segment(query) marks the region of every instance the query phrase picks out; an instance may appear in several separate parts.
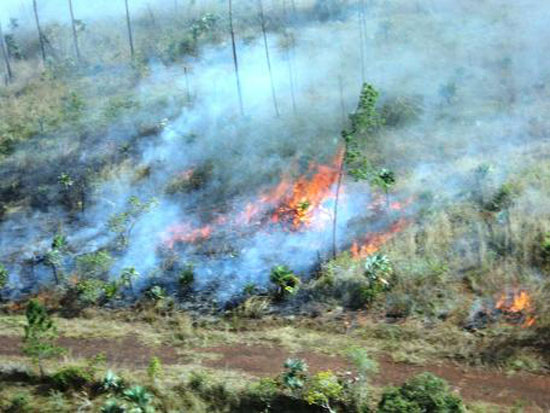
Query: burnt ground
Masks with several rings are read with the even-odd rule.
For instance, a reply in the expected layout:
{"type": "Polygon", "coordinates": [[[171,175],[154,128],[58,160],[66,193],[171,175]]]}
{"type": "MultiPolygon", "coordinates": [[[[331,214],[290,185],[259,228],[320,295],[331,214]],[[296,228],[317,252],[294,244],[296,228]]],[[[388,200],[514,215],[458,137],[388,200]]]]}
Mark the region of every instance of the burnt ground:
{"type": "MultiPolygon", "coordinates": [[[[445,379],[468,401],[484,401],[502,405],[511,406],[519,401],[544,409],[550,409],[550,376],[520,373],[509,376],[502,372],[489,369],[475,369],[457,365],[449,362],[419,366],[393,362],[389,357],[385,356],[378,359],[379,365],[379,373],[372,376],[373,384],[380,386],[400,384],[410,377],[420,372],[429,371],[445,379]]],[[[284,361],[289,357],[305,358],[311,372],[326,370],[344,373],[352,369],[351,365],[344,359],[313,352],[301,352],[293,353],[278,347],[234,345],[195,349],[201,353],[210,353],[218,357],[214,360],[210,359],[202,362],[204,366],[221,369],[237,370],[258,377],[275,376],[281,372],[284,361]]],[[[109,363],[144,368],[152,356],[158,356],[165,365],[187,363],[184,356],[179,356],[172,346],[148,347],[139,343],[131,336],[119,340],[61,338],[58,343],[67,349],[73,357],[91,357],[101,352],[105,354],[109,363]]],[[[0,356],[22,356],[20,349],[21,338],[12,336],[0,336],[0,356]]]]}

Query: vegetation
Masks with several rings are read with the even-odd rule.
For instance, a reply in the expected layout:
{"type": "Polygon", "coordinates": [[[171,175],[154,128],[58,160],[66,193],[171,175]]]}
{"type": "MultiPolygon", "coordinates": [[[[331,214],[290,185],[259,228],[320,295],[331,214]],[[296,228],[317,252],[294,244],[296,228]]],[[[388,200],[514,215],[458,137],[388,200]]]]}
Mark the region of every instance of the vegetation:
{"type": "Polygon", "coordinates": [[[550,123],[544,116],[550,92],[543,56],[547,47],[532,40],[545,37],[531,4],[475,2],[458,7],[432,2],[377,2],[333,0],[145,2],[143,8],[125,0],[123,14],[72,9],[74,4],[24,0],[22,13],[1,5],[0,52],[0,375],[0,411],[203,412],[401,412],[536,411],[549,405],[548,387],[550,324],[550,163],[547,158],[550,123]],[[479,381],[493,384],[495,392],[479,392],[479,381]],[[396,388],[395,377],[408,379],[396,388]],[[509,36],[511,26],[523,36],[509,36]],[[534,61],[539,70],[525,70],[534,61]]]}

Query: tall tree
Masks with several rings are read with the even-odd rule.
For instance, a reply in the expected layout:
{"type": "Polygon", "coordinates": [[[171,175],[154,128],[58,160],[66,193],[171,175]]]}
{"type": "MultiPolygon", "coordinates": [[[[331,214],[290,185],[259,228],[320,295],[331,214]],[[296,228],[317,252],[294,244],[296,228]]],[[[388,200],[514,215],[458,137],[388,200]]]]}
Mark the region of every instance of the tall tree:
{"type": "Polygon", "coordinates": [[[70,13],[72,30],[75,53],[76,57],[79,62],[81,61],[80,49],[79,48],[77,32],[73,9],[72,0],[68,0],[69,8],[70,13]]]}
{"type": "Polygon", "coordinates": [[[277,117],[281,116],[280,115],[277,100],[274,81],[272,70],[268,41],[267,37],[265,17],[263,5],[263,0],[258,0],[259,11],[260,17],[261,26],[263,37],[266,60],[270,82],[272,98],[275,112],[277,117]]]}
{"type": "Polygon", "coordinates": [[[33,0],[33,7],[35,19],[39,40],[39,41],[41,52],[42,59],[45,64],[46,61],[46,55],[44,41],[44,36],[41,27],[38,12],[37,1],[33,0]]]}
{"type": "MultiPolygon", "coordinates": [[[[373,134],[382,124],[382,120],[376,109],[376,104],[380,93],[370,84],[363,84],[358,105],[354,113],[350,115],[350,128],[345,128],[342,132],[342,136],[344,143],[342,160],[340,164],[335,199],[333,218],[333,256],[335,257],[337,253],[337,247],[336,238],[339,196],[343,179],[346,173],[357,181],[361,180],[376,179],[377,175],[369,161],[362,151],[360,142],[359,135],[368,136],[373,134]]],[[[391,179],[387,180],[390,186],[395,182],[395,178],[392,172],[389,172],[391,179]]],[[[385,171],[383,180],[387,178],[385,171]]]]}
{"type": "Polygon", "coordinates": [[[133,37],[132,28],[129,10],[128,1],[129,0],[123,0],[125,1],[125,5],[126,17],[128,34],[131,57],[133,58],[135,54],[133,41],[133,37]]]}
{"type": "Polygon", "coordinates": [[[7,79],[8,82],[11,82],[13,75],[10,62],[9,56],[5,42],[5,39],[3,33],[1,23],[0,26],[0,49],[1,49],[5,64],[6,67],[7,79]]]}
{"type": "Polygon", "coordinates": [[[230,31],[232,46],[233,60],[234,64],[236,81],[238,96],[241,115],[244,115],[244,109],[239,71],[238,60],[235,39],[235,35],[233,23],[233,17],[232,0],[228,0],[228,9],[229,17],[230,31]]]}

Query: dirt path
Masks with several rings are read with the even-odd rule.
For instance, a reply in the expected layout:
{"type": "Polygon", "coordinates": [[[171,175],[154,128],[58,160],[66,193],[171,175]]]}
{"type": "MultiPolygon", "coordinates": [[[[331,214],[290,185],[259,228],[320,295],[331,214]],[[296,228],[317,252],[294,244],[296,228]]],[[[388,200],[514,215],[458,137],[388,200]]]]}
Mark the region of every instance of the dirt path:
{"type": "MultiPolygon", "coordinates": [[[[413,366],[394,362],[385,356],[378,360],[380,365],[379,373],[373,376],[374,384],[379,385],[400,384],[410,377],[420,372],[429,371],[447,380],[465,399],[475,401],[480,400],[510,406],[520,400],[544,409],[550,409],[550,376],[546,376],[523,373],[509,376],[497,371],[485,369],[470,369],[450,363],[425,366],[413,366]]],[[[289,357],[305,358],[311,372],[322,370],[331,370],[337,372],[345,372],[352,369],[345,359],[312,352],[300,352],[292,354],[282,348],[258,346],[233,345],[195,349],[201,353],[210,353],[216,355],[216,359],[203,361],[203,365],[213,368],[239,370],[258,377],[275,376],[281,372],[284,361],[289,357]]],[[[106,355],[109,363],[130,365],[142,368],[146,365],[152,356],[158,356],[166,364],[186,364],[185,358],[178,356],[174,348],[166,346],[156,347],[146,347],[130,336],[120,340],[60,338],[60,344],[69,350],[69,354],[76,358],[93,356],[100,352],[106,355]]],[[[20,347],[20,337],[0,336],[0,356],[21,356],[20,347]]]]}

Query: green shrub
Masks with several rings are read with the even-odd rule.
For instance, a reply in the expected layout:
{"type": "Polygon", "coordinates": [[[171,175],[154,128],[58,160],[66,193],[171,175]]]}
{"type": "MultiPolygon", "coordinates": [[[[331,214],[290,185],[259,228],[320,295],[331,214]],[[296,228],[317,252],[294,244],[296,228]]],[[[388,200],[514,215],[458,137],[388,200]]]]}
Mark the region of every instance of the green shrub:
{"type": "Polygon", "coordinates": [[[0,290],[6,286],[7,282],[8,282],[9,276],[8,272],[4,265],[0,263],[0,290]]]}
{"type": "Polygon", "coordinates": [[[284,366],[287,370],[282,377],[283,384],[288,388],[293,391],[303,388],[307,377],[307,371],[308,367],[304,360],[298,359],[288,359],[284,364],[284,366]]]}
{"type": "Polygon", "coordinates": [[[189,265],[181,271],[179,275],[178,280],[181,290],[185,292],[189,291],[191,289],[195,279],[194,269],[193,266],[189,265]]]}
{"type": "Polygon", "coordinates": [[[98,252],[86,254],[79,257],[76,259],[77,270],[80,275],[89,278],[96,278],[105,276],[111,268],[113,261],[113,259],[109,253],[105,251],[98,251],[98,252]]]}
{"type": "Polygon", "coordinates": [[[461,398],[451,392],[446,382],[430,373],[423,373],[410,379],[399,388],[389,388],[384,391],[382,398],[378,406],[378,412],[383,413],[419,412],[438,413],[464,412],[464,407],[461,398]]]}
{"type": "Polygon", "coordinates": [[[9,402],[9,404],[6,408],[5,412],[10,413],[20,413],[31,412],[32,410],[31,404],[32,398],[30,394],[25,392],[21,392],[14,395],[9,402]]]}
{"type": "Polygon", "coordinates": [[[113,392],[117,392],[121,390],[124,386],[122,379],[118,376],[112,371],[108,370],[103,378],[101,382],[101,390],[108,392],[112,391],[113,392]]]}
{"type": "Polygon", "coordinates": [[[57,371],[51,378],[54,385],[57,388],[64,391],[71,389],[77,390],[85,387],[93,382],[93,377],[90,373],[86,368],[79,366],[67,366],[57,371]]]}
{"type": "Polygon", "coordinates": [[[162,374],[163,372],[162,364],[159,358],[157,357],[152,357],[150,361],[147,369],[147,373],[150,379],[153,381],[157,380],[162,374]]]}
{"type": "Polygon", "coordinates": [[[291,294],[295,294],[298,290],[299,285],[300,281],[299,277],[291,270],[287,266],[279,265],[272,268],[270,275],[270,281],[277,286],[277,297],[282,298],[286,295],[291,294]]]}
{"type": "Polygon", "coordinates": [[[304,393],[304,399],[310,404],[320,405],[329,411],[333,410],[330,407],[330,402],[340,400],[343,394],[343,387],[339,382],[337,377],[330,371],[324,371],[316,374],[309,380],[304,393]]]}
{"type": "Polygon", "coordinates": [[[103,405],[100,410],[101,413],[123,413],[127,412],[126,406],[122,403],[115,399],[108,399],[103,405]]]}
{"type": "Polygon", "coordinates": [[[106,284],[102,281],[98,279],[86,279],[78,282],[76,286],[78,297],[81,302],[86,305],[96,305],[99,301],[105,292],[105,288],[106,284]]]}
{"type": "Polygon", "coordinates": [[[147,391],[144,387],[137,385],[128,389],[123,392],[124,397],[138,408],[137,412],[148,412],[153,410],[151,404],[153,400],[153,395],[147,391]]]}

